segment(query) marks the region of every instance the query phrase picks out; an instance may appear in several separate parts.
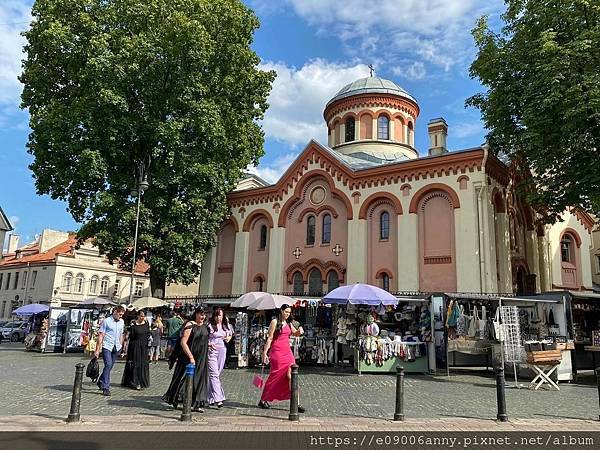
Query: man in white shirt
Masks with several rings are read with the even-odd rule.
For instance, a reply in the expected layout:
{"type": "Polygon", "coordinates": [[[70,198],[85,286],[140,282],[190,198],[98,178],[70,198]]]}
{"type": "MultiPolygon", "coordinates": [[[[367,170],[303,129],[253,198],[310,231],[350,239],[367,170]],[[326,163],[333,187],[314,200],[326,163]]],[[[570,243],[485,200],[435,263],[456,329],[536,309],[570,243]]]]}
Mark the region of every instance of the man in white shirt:
{"type": "Polygon", "coordinates": [[[113,314],[105,319],[100,326],[98,340],[94,355],[97,359],[101,350],[104,364],[104,369],[97,383],[105,396],[110,396],[110,373],[119,354],[123,346],[124,340],[124,322],[122,319],[125,309],[121,304],[113,310],[113,314]]]}

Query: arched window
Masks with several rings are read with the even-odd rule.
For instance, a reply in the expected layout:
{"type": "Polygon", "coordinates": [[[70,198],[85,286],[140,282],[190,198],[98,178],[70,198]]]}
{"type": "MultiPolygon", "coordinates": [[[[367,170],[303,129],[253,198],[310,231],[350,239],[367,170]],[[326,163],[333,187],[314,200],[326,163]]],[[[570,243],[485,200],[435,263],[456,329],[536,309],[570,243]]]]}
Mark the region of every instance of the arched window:
{"type": "Polygon", "coordinates": [[[573,242],[571,236],[565,233],[561,241],[561,258],[562,262],[566,262],[571,263],[573,262],[573,242]]]}
{"type": "Polygon", "coordinates": [[[266,225],[262,225],[260,229],[260,241],[259,248],[260,250],[264,250],[266,248],[267,244],[267,227],[266,225]]]}
{"type": "Polygon", "coordinates": [[[309,295],[318,296],[322,296],[323,282],[320,270],[314,267],[309,274],[309,295]]]}
{"type": "Polygon", "coordinates": [[[107,295],[108,289],[108,285],[109,281],[108,277],[103,277],[100,284],[100,295],[107,295]]]}
{"type": "Polygon", "coordinates": [[[315,225],[316,221],[315,216],[312,215],[308,217],[307,222],[306,241],[306,245],[314,245],[315,243],[315,225]]]}
{"type": "Polygon", "coordinates": [[[385,240],[389,239],[389,234],[390,226],[389,221],[390,217],[388,212],[386,211],[385,211],[381,213],[380,218],[380,240],[385,240]]]}
{"type": "Polygon", "coordinates": [[[413,145],[414,135],[414,127],[412,122],[409,122],[407,128],[407,144],[412,146],[413,145]]]}
{"type": "Polygon", "coordinates": [[[66,292],[70,292],[72,288],[72,281],[73,277],[72,273],[68,272],[64,275],[63,286],[63,290],[66,292]]]}
{"type": "Polygon", "coordinates": [[[390,279],[388,274],[386,273],[382,273],[381,276],[381,288],[389,292],[390,288],[390,282],[389,284],[390,279]]]}
{"type": "Polygon", "coordinates": [[[322,222],[322,243],[327,244],[325,243],[330,243],[331,239],[331,215],[326,213],[323,217],[322,222]]]}
{"type": "Polygon", "coordinates": [[[339,287],[339,278],[337,272],[334,270],[332,270],[328,273],[327,278],[327,288],[328,292],[330,292],[338,287],[339,287]]]}
{"type": "Polygon", "coordinates": [[[345,125],[345,142],[350,142],[354,141],[355,137],[355,119],[352,117],[350,117],[346,120],[345,125]]]}
{"type": "Polygon", "coordinates": [[[293,291],[294,295],[303,295],[304,293],[304,283],[302,275],[299,271],[298,271],[294,273],[293,278],[293,291]]]}
{"type": "Polygon", "coordinates": [[[84,275],[80,273],[80,274],[77,275],[75,281],[75,293],[81,293],[83,292],[84,276],[84,275]]]}
{"type": "Polygon", "coordinates": [[[260,276],[257,276],[256,279],[256,283],[257,291],[260,292],[264,292],[264,278],[260,276]]]}
{"type": "Polygon", "coordinates": [[[96,274],[91,277],[89,291],[92,294],[96,294],[98,289],[98,284],[99,278],[96,274]]]}
{"type": "Polygon", "coordinates": [[[378,118],[377,122],[378,128],[377,126],[378,132],[378,139],[381,140],[389,140],[389,118],[383,115],[378,118]]]}

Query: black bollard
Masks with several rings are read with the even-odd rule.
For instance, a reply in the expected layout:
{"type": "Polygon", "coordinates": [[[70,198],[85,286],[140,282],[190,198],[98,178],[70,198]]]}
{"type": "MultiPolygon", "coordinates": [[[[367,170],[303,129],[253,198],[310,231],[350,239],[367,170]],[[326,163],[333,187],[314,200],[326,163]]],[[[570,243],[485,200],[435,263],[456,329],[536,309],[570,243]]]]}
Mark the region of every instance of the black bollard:
{"type": "Polygon", "coordinates": [[[508,421],[508,418],[506,410],[505,389],[504,369],[501,365],[497,367],[496,376],[497,403],[497,407],[498,411],[497,414],[497,418],[500,422],[504,422],[508,421]]]}
{"type": "Polygon", "coordinates": [[[299,421],[298,405],[299,403],[299,393],[298,370],[298,365],[294,364],[291,369],[291,395],[290,404],[289,421],[299,421]]]}
{"type": "MultiPolygon", "coordinates": [[[[595,369],[595,371],[597,379],[598,397],[599,404],[600,406],[600,367],[599,367],[595,369]]],[[[600,419],[600,414],[599,416],[599,421],[600,419]]]]}
{"type": "Polygon", "coordinates": [[[404,421],[404,376],[405,378],[404,369],[402,366],[398,366],[397,369],[396,392],[396,401],[395,406],[394,421],[404,421]]]}
{"type": "Polygon", "coordinates": [[[193,391],[193,381],[195,369],[195,364],[189,363],[186,367],[186,376],[184,396],[180,421],[192,421],[191,411],[193,391]]]}
{"type": "Polygon", "coordinates": [[[75,422],[80,421],[80,408],[82,387],[83,377],[83,373],[85,365],[83,363],[79,363],[75,366],[76,368],[72,396],[70,411],[67,418],[67,422],[75,422]]]}

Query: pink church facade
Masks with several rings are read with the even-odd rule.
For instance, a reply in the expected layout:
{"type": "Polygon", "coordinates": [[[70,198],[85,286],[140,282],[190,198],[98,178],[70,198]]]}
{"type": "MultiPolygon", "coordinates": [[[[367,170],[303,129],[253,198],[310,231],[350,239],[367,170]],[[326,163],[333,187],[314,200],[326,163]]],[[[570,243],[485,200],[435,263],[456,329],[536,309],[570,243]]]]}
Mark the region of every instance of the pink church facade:
{"type": "Polygon", "coordinates": [[[235,191],[228,198],[232,216],[222,225],[214,247],[203,261],[200,295],[229,296],[257,290],[319,296],[340,285],[358,282],[374,284],[393,292],[480,292],[484,293],[537,292],[563,288],[584,289],[591,287],[591,272],[586,261],[593,223],[587,214],[576,210],[565,213],[565,222],[551,227],[538,225],[535,212],[515,195],[507,167],[484,147],[448,152],[446,144],[448,126],[442,118],[428,122],[429,156],[422,158],[414,147],[414,134],[419,113],[418,104],[412,96],[391,81],[370,76],[345,86],[325,107],[324,117],[329,133],[328,146],[311,141],[276,184],[235,191]]]}

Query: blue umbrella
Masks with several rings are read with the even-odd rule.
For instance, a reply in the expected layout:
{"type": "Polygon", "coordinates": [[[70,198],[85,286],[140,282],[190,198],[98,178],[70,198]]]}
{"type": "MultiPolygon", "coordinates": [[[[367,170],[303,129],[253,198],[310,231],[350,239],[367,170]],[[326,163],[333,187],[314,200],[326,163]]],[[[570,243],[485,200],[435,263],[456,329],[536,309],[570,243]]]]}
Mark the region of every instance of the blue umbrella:
{"type": "Polygon", "coordinates": [[[49,309],[48,305],[38,304],[40,303],[33,303],[35,304],[30,304],[22,306],[13,311],[14,315],[24,316],[28,316],[39,313],[43,312],[47,312],[49,309]]]}
{"type": "Polygon", "coordinates": [[[323,298],[323,302],[327,304],[345,304],[364,305],[377,306],[381,304],[385,306],[394,306],[398,304],[398,299],[388,292],[375,286],[359,283],[339,287],[330,292],[323,298]]]}

